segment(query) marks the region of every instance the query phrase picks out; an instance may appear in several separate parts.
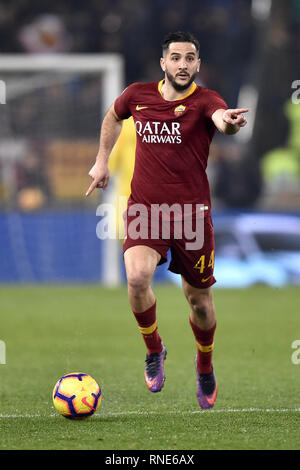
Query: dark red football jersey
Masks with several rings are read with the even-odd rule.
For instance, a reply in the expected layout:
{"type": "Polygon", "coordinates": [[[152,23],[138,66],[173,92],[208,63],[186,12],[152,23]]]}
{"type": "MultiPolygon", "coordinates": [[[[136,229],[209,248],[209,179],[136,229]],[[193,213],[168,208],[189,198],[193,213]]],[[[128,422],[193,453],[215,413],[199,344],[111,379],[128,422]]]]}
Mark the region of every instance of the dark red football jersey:
{"type": "Polygon", "coordinates": [[[168,101],[164,99],[160,91],[163,81],[147,83],[135,83],[127,87],[119,98],[114,103],[115,111],[120,119],[127,119],[132,115],[135,122],[137,140],[134,172],[131,184],[131,195],[128,204],[135,203],[144,204],[148,206],[152,204],[202,204],[210,208],[210,193],[206,170],[210,144],[215,133],[216,129],[211,117],[217,109],[228,109],[225,101],[214,91],[198,86],[194,83],[189,93],[181,99],[174,101],[168,101]]]}

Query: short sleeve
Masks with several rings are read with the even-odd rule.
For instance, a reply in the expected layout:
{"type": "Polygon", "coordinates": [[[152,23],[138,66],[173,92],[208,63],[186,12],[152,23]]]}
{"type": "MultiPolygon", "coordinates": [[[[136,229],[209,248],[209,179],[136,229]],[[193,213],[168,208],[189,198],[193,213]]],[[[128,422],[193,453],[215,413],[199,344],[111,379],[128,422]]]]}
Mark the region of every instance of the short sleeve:
{"type": "Polygon", "coordinates": [[[134,90],[134,85],[136,84],[132,84],[125,88],[125,89],[121,95],[115,100],[114,104],[114,108],[116,113],[120,119],[127,119],[131,116],[131,112],[130,108],[131,100],[134,90]]]}
{"type": "Polygon", "coordinates": [[[216,110],[221,109],[228,109],[228,107],[224,99],[216,92],[212,90],[207,90],[207,100],[205,108],[205,113],[206,117],[211,118],[211,117],[216,110]]]}

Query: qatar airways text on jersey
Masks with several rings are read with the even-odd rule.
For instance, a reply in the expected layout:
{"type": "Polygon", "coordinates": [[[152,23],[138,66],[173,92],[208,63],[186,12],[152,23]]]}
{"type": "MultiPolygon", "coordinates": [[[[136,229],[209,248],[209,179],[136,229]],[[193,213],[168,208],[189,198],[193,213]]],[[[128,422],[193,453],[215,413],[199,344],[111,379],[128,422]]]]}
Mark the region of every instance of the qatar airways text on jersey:
{"type": "Polygon", "coordinates": [[[136,121],[135,124],[137,134],[142,138],[142,142],[149,143],[163,143],[180,144],[182,141],[180,129],[180,123],[172,121],[168,125],[166,122],[154,121],[148,121],[144,122],[140,121],[136,121]]]}

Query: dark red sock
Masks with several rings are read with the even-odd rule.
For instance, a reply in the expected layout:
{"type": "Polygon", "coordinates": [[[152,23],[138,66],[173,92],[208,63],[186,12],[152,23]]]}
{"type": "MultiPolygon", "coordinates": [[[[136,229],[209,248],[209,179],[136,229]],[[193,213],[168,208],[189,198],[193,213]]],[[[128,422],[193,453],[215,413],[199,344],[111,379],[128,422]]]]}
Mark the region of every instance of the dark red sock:
{"type": "Polygon", "coordinates": [[[161,352],[162,348],[162,344],[161,339],[158,333],[156,318],[156,301],[154,305],[145,311],[139,313],[133,312],[138,324],[138,326],[142,335],[147,348],[148,354],[161,352]]]}
{"type": "Polygon", "coordinates": [[[216,323],[212,328],[208,330],[204,330],[195,325],[190,318],[190,324],[194,334],[196,340],[197,346],[197,366],[199,373],[206,374],[212,372],[212,359],[214,344],[214,335],[216,327],[216,323]]]}

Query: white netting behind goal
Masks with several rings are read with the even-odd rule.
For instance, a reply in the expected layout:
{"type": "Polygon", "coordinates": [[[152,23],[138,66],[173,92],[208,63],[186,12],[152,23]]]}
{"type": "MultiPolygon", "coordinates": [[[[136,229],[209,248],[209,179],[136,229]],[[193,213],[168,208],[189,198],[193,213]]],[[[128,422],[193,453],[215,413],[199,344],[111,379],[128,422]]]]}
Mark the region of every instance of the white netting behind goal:
{"type": "MultiPolygon", "coordinates": [[[[98,193],[87,199],[85,192],[90,183],[88,172],[94,161],[99,142],[99,129],[105,112],[124,87],[122,58],[117,55],[75,55],[31,56],[22,55],[18,56],[0,56],[0,78],[5,85],[6,96],[5,103],[0,105],[0,243],[1,257],[0,282],[101,281],[111,284],[116,283],[119,276],[113,258],[104,271],[99,260],[100,242],[96,237],[96,205],[100,202],[98,193]]],[[[103,251],[102,260],[107,253],[107,246],[103,251]]]]}

